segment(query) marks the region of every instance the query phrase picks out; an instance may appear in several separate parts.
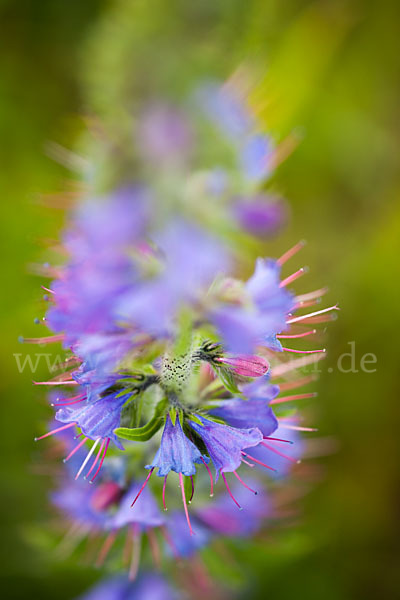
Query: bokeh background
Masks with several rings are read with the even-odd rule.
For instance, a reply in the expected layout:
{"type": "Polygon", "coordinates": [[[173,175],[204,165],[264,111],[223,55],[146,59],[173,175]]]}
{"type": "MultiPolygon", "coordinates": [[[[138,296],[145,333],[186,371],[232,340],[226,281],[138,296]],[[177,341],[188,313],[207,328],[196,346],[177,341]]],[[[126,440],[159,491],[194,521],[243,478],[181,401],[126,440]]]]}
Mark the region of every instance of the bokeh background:
{"type": "MultiPolygon", "coordinates": [[[[14,354],[29,352],[17,342],[19,334],[38,335],[33,319],[43,314],[39,280],[27,271],[27,264],[44,257],[43,240],[56,237],[63,218],[62,211],[44,207],[42,194],[51,195],[74,186],[72,173],[52,159],[58,145],[72,149],[79,144],[90,120],[99,118],[108,131],[122,131],[127,104],[152,89],[172,96],[184,94],[198,77],[226,77],[246,59],[258,63],[258,87],[254,101],[267,128],[281,138],[294,130],[302,143],[277,171],[274,182],[291,204],[291,220],[283,235],[267,244],[270,255],[277,255],[301,238],[309,240],[301,258],[312,267],[309,285],[330,285],[329,300],[341,304],[340,318],[329,328],[326,343],[330,353],[321,370],[314,420],[326,442],[327,455],[317,459],[320,478],[302,502],[303,516],[269,542],[256,543],[237,552],[236,557],[248,580],[247,598],[350,600],[399,597],[400,593],[399,560],[399,464],[397,460],[399,421],[398,345],[395,334],[399,321],[400,192],[399,113],[400,71],[399,67],[400,5],[396,0],[303,1],[299,0],[204,0],[195,3],[184,0],[1,0],[0,5],[2,32],[0,38],[1,217],[2,299],[1,322],[1,533],[0,542],[1,596],[8,600],[30,598],[71,600],[98,577],[95,570],[72,559],[59,562],[49,539],[48,478],[34,472],[38,451],[32,440],[48,413],[41,393],[32,387],[30,372],[18,373],[14,354]],[[337,366],[342,354],[350,351],[349,342],[354,342],[356,372],[345,372],[337,366]],[[366,373],[359,367],[363,355],[376,355],[376,372],[366,373]]],[[[350,357],[344,357],[341,365],[350,370],[350,357]]],[[[43,363],[36,378],[48,371],[43,363]]]]}

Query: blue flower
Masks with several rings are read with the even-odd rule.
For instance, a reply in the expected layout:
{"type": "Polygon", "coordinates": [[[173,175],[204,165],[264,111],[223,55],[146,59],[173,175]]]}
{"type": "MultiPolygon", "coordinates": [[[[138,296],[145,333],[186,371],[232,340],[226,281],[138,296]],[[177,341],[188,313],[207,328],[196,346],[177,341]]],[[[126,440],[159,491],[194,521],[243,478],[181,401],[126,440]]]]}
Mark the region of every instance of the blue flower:
{"type": "Polygon", "coordinates": [[[129,581],[125,576],[114,576],[103,580],[92,588],[85,594],[80,596],[78,600],[177,600],[181,597],[176,590],[172,588],[168,582],[161,575],[153,573],[143,573],[134,581],[129,581]]]}
{"type": "Polygon", "coordinates": [[[60,510],[67,515],[68,518],[89,528],[93,528],[97,530],[106,530],[108,517],[106,512],[96,509],[92,503],[93,496],[96,494],[97,488],[78,481],[66,481],[59,489],[52,493],[51,498],[52,503],[60,510]]]}
{"type": "Polygon", "coordinates": [[[93,440],[104,439],[112,440],[117,447],[123,451],[124,448],[113,431],[120,425],[120,417],[123,406],[129,398],[130,394],[128,393],[121,395],[119,391],[91,401],[87,401],[77,407],[69,406],[62,408],[56,412],[55,419],[63,423],[75,423],[86,437],[93,440]]]}
{"type": "Polygon", "coordinates": [[[194,443],[187,438],[183,431],[179,418],[176,416],[176,421],[174,426],[168,413],[166,418],[166,422],[162,436],[160,447],[152,463],[145,468],[149,469],[158,468],[158,476],[165,477],[172,470],[183,475],[190,476],[195,474],[196,470],[195,464],[203,464],[209,460],[208,457],[202,455],[194,443]]]}
{"type": "Polygon", "coordinates": [[[234,399],[226,400],[222,402],[215,408],[209,411],[210,414],[223,419],[230,425],[236,428],[245,428],[256,427],[261,431],[264,436],[269,436],[278,428],[278,422],[272,410],[268,405],[266,400],[259,398],[252,398],[248,400],[243,400],[239,398],[234,399]]]}
{"type": "Polygon", "coordinates": [[[251,234],[257,237],[264,238],[269,235],[276,233],[285,221],[287,214],[287,209],[284,203],[276,198],[265,195],[259,194],[252,198],[238,198],[234,203],[232,209],[233,216],[242,228],[251,234]]]}
{"type": "Polygon", "coordinates": [[[257,182],[263,180],[270,174],[271,170],[270,160],[273,151],[270,138],[262,134],[251,134],[243,145],[240,155],[240,161],[244,172],[249,179],[257,182]]]}
{"type": "Polygon", "coordinates": [[[248,280],[245,286],[255,305],[263,316],[263,329],[259,334],[264,336],[274,334],[286,328],[286,316],[294,307],[295,302],[292,294],[288,292],[285,288],[280,287],[280,267],[278,263],[271,259],[267,259],[257,258],[254,274],[248,280]]]}
{"type": "Polygon", "coordinates": [[[263,436],[260,430],[256,428],[243,429],[221,424],[199,416],[202,425],[190,420],[187,422],[193,430],[197,433],[204,443],[216,470],[216,481],[220,473],[229,472],[234,472],[240,465],[242,461],[242,451],[246,448],[252,447],[257,445],[262,441],[263,436]]]}
{"type": "Polygon", "coordinates": [[[264,521],[271,513],[271,503],[265,489],[261,486],[259,481],[251,479],[247,482],[257,490],[257,495],[251,493],[238,483],[233,486],[232,492],[244,511],[238,511],[236,507],[222,496],[218,498],[211,504],[196,511],[197,518],[213,532],[217,534],[231,537],[236,536],[247,537],[257,532],[261,527],[264,521]]]}
{"type": "Polygon", "coordinates": [[[130,487],[121,500],[117,510],[110,520],[108,525],[112,528],[121,528],[129,524],[135,523],[139,525],[143,528],[156,527],[163,525],[164,521],[157,504],[153,496],[147,486],[142,492],[142,501],[132,511],[132,498],[139,492],[141,485],[134,482],[130,487]]]}
{"type": "Polygon", "coordinates": [[[304,451],[304,444],[297,430],[285,427],[285,419],[279,420],[279,426],[274,432],[273,438],[286,440],[290,443],[284,443],[271,440],[265,440],[251,451],[251,456],[267,465],[274,470],[269,474],[276,479],[282,479],[286,477],[293,466],[300,461],[304,451]]]}
{"type": "Polygon", "coordinates": [[[172,550],[181,558],[188,558],[193,555],[199,550],[205,546],[210,542],[212,535],[210,531],[195,517],[192,516],[191,521],[197,535],[191,535],[189,530],[186,526],[186,519],[185,514],[179,511],[173,511],[168,517],[166,524],[168,530],[173,544],[172,550]]]}

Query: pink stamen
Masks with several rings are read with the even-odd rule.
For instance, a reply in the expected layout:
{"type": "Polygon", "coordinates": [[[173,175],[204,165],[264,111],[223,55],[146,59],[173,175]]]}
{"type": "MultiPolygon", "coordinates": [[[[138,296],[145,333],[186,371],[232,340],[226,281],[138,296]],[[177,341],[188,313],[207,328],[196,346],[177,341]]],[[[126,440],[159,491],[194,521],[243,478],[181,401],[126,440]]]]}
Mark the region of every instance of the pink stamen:
{"type": "Polygon", "coordinates": [[[298,279],[300,277],[307,272],[307,268],[305,267],[300,269],[294,273],[283,280],[281,281],[280,286],[281,288],[286,286],[298,279]]]}
{"type": "Polygon", "coordinates": [[[282,453],[276,449],[269,445],[264,442],[261,442],[261,445],[278,455],[294,463],[300,463],[300,461],[294,458],[282,453]]]}
{"type": "Polygon", "coordinates": [[[75,446],[75,447],[68,455],[63,461],[65,463],[79,450],[86,441],[89,438],[85,437],[75,446]]]}
{"type": "Polygon", "coordinates": [[[254,468],[255,466],[255,465],[247,461],[246,459],[242,458],[242,462],[249,466],[249,467],[254,468]]]}
{"type": "MultiPolygon", "coordinates": [[[[51,407],[67,406],[75,404],[81,402],[86,399],[86,395],[85,394],[83,395],[76,396],[69,398],[68,397],[68,402],[61,402],[51,403],[51,407]]],[[[63,399],[61,400],[67,400],[65,399],[67,398],[63,399]]]]}
{"type": "Polygon", "coordinates": [[[305,301],[312,300],[316,298],[322,297],[324,295],[328,292],[328,288],[324,287],[314,291],[300,295],[296,296],[296,300],[300,302],[305,301]]]}
{"type": "Polygon", "coordinates": [[[154,467],[152,467],[149,472],[147,477],[146,478],[139,491],[131,505],[132,508],[139,497],[149,480],[154,470],[154,467]]]}
{"type": "Polygon", "coordinates": [[[306,245],[306,241],[305,240],[301,240],[291,248],[284,253],[276,262],[281,266],[291,258],[306,245]]]}
{"type": "Polygon", "coordinates": [[[191,482],[192,491],[191,492],[191,496],[188,502],[190,504],[193,498],[194,492],[194,483],[193,476],[190,476],[191,482]]]}
{"type": "Polygon", "coordinates": [[[166,503],[165,499],[165,495],[167,479],[168,475],[167,474],[164,478],[162,494],[162,499],[164,510],[167,511],[166,503]]]}
{"type": "Polygon", "coordinates": [[[77,384],[79,383],[74,380],[68,380],[66,381],[57,381],[39,382],[33,381],[33,384],[36,385],[45,385],[49,386],[66,385],[79,385],[77,384]]]}
{"type": "Polygon", "coordinates": [[[292,382],[284,382],[286,383],[279,384],[280,390],[281,391],[286,391],[297,388],[297,387],[301,387],[307,384],[316,380],[316,378],[314,375],[310,375],[292,382]]]}
{"type": "Polygon", "coordinates": [[[95,474],[90,481],[90,483],[93,483],[99,473],[101,469],[107,453],[108,447],[110,442],[110,438],[107,438],[102,457],[100,461],[100,463],[95,473],[95,474]]]}
{"type": "Polygon", "coordinates": [[[97,567],[101,567],[103,564],[117,536],[117,531],[111,531],[106,538],[104,543],[99,553],[98,560],[97,558],[96,565],[97,567]]]}
{"type": "Polygon", "coordinates": [[[302,315],[288,320],[287,323],[290,324],[305,320],[310,318],[311,317],[317,316],[330,311],[335,310],[340,310],[338,306],[336,305],[329,307],[306,315],[302,315]]]}
{"type": "Polygon", "coordinates": [[[41,285],[41,288],[47,292],[52,293],[50,294],[55,294],[55,292],[49,288],[45,287],[46,286],[41,285]]]}
{"type": "Polygon", "coordinates": [[[210,468],[202,456],[201,459],[208,472],[210,479],[210,497],[213,497],[213,477],[210,468]]]}
{"type": "Polygon", "coordinates": [[[38,441],[47,437],[55,434],[66,429],[76,425],[76,423],[74,422],[61,427],[51,431],[39,437],[34,438],[34,441],[38,441]]]}
{"type": "Polygon", "coordinates": [[[296,305],[295,303],[294,309],[302,309],[314,306],[321,303],[321,299],[319,298],[316,299],[307,301],[299,301],[296,305]]]}
{"type": "Polygon", "coordinates": [[[306,427],[291,425],[287,425],[280,423],[280,427],[291,430],[293,430],[305,432],[316,432],[319,430],[316,428],[306,427]]]}
{"type": "Polygon", "coordinates": [[[57,335],[34,338],[24,338],[22,339],[23,343],[34,344],[45,344],[59,342],[64,340],[64,334],[59,334],[57,335]]]}
{"type": "Polygon", "coordinates": [[[317,396],[318,394],[315,392],[312,392],[308,393],[296,394],[274,399],[270,401],[270,405],[280,404],[282,403],[289,402],[301,399],[312,398],[317,396]]]}
{"type": "Polygon", "coordinates": [[[292,444],[294,443],[290,440],[283,439],[274,437],[263,436],[263,439],[272,441],[281,442],[292,444]]]}
{"type": "Polygon", "coordinates": [[[140,561],[141,547],[141,538],[139,526],[136,522],[132,529],[132,555],[131,562],[129,570],[129,580],[134,581],[137,575],[140,561]]]}
{"type": "Polygon", "coordinates": [[[161,553],[160,548],[157,537],[153,529],[149,528],[147,531],[147,534],[149,542],[151,552],[154,563],[157,568],[161,568],[161,553]]]}
{"type": "Polygon", "coordinates": [[[183,504],[187,522],[189,527],[190,535],[194,535],[191,525],[188,510],[186,502],[186,498],[185,493],[183,479],[182,473],[179,473],[179,479],[182,495],[183,504]]]}
{"type": "Polygon", "coordinates": [[[316,329],[312,329],[314,330],[307,331],[303,333],[287,335],[285,334],[278,334],[276,337],[279,339],[289,339],[302,338],[317,333],[317,331],[316,329]]]}
{"type": "Polygon", "coordinates": [[[238,507],[241,511],[243,509],[234,497],[230,489],[225,476],[223,472],[221,470],[221,475],[224,481],[228,493],[234,502],[238,507]]]}
{"type": "Polygon", "coordinates": [[[75,477],[75,480],[77,480],[82,472],[89,461],[91,457],[94,452],[96,447],[101,439],[100,437],[95,440],[95,441],[82,464],[80,468],[75,477]]]}
{"type": "Polygon", "coordinates": [[[250,491],[256,495],[258,494],[258,492],[249,487],[240,477],[235,470],[233,473],[243,486],[250,491]]]}
{"type": "Polygon", "coordinates": [[[309,350],[299,350],[282,347],[283,351],[295,353],[300,354],[306,354],[325,353],[326,351],[326,349],[309,350]]]}
{"type": "Polygon", "coordinates": [[[271,467],[267,465],[261,461],[246,453],[245,454],[242,450],[241,454],[245,456],[247,458],[249,458],[256,463],[261,465],[268,469],[273,471],[276,472],[276,469],[271,467]]]}
{"type": "Polygon", "coordinates": [[[102,452],[104,446],[106,442],[106,439],[103,439],[98,452],[94,461],[89,471],[88,472],[84,477],[84,479],[88,479],[89,476],[92,471],[97,463],[99,459],[102,452]]]}
{"type": "Polygon", "coordinates": [[[316,353],[318,354],[313,354],[294,360],[281,364],[273,368],[271,373],[272,377],[279,377],[286,373],[311,364],[318,362],[326,357],[326,353],[316,353]]]}

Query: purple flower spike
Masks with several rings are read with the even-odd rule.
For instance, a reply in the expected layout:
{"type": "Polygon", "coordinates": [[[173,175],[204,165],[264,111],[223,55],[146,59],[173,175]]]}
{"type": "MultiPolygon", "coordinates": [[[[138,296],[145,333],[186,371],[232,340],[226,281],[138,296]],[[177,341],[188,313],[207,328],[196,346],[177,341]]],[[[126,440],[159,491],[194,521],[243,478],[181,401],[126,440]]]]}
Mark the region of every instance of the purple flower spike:
{"type": "Polygon", "coordinates": [[[259,429],[255,428],[245,429],[235,428],[208,420],[199,415],[202,425],[190,420],[188,423],[200,437],[203,441],[207,449],[216,470],[216,481],[220,473],[229,472],[234,472],[240,465],[242,461],[242,450],[250,447],[257,446],[263,439],[263,435],[259,429]]]}
{"type": "Polygon", "coordinates": [[[168,413],[159,449],[152,463],[146,466],[147,469],[153,469],[158,467],[158,477],[165,477],[172,470],[183,475],[188,476],[194,475],[196,471],[195,464],[202,464],[209,461],[208,457],[202,455],[198,449],[186,436],[183,431],[178,416],[174,426],[168,413]]]}
{"type": "Polygon", "coordinates": [[[255,427],[259,429],[264,436],[270,436],[278,427],[278,422],[272,410],[264,399],[256,398],[248,400],[242,400],[238,398],[234,398],[223,402],[217,407],[208,412],[213,415],[223,419],[230,425],[236,428],[244,428],[255,427]]]}

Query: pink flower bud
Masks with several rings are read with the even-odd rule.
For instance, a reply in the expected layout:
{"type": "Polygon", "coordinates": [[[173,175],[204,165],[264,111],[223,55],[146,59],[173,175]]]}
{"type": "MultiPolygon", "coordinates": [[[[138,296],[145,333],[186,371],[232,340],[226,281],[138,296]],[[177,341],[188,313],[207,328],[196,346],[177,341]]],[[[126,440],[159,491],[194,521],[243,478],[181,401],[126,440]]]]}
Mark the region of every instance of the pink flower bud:
{"type": "Polygon", "coordinates": [[[233,356],[229,356],[216,358],[217,361],[226,365],[232,368],[233,372],[239,375],[247,377],[259,377],[267,373],[270,367],[269,363],[265,358],[255,355],[235,355],[233,356]]]}
{"type": "Polygon", "coordinates": [[[114,482],[110,481],[105,483],[100,484],[97,488],[91,499],[91,505],[94,510],[103,511],[111,505],[115,503],[120,499],[122,494],[122,490],[119,485],[114,482]]]}

